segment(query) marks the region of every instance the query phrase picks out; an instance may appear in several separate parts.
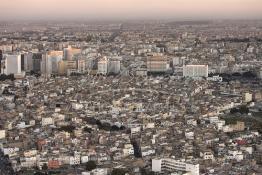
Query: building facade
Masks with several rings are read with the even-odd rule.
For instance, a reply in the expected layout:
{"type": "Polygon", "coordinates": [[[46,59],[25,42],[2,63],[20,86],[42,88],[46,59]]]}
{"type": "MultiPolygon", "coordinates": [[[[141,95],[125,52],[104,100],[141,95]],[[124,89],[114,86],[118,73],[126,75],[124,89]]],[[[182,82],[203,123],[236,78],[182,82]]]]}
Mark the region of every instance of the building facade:
{"type": "Polygon", "coordinates": [[[183,66],[183,76],[186,77],[208,77],[208,65],[187,65],[183,66]]]}
{"type": "Polygon", "coordinates": [[[188,163],[172,159],[167,158],[165,159],[152,159],[152,171],[155,172],[171,172],[169,173],[180,171],[184,172],[188,172],[192,174],[193,175],[199,175],[199,164],[188,163]]]}
{"type": "Polygon", "coordinates": [[[167,72],[167,71],[169,68],[169,63],[167,58],[166,57],[158,56],[154,56],[152,57],[148,57],[147,60],[147,72],[152,73],[163,73],[167,72]]]}
{"type": "Polygon", "coordinates": [[[11,74],[20,74],[22,73],[21,68],[21,55],[19,54],[17,55],[5,55],[4,58],[2,69],[2,74],[10,75],[11,74]]]}
{"type": "Polygon", "coordinates": [[[97,73],[99,74],[106,75],[108,72],[108,62],[109,62],[107,58],[105,57],[103,58],[102,59],[98,61],[98,69],[97,73]]]}
{"type": "Polygon", "coordinates": [[[119,74],[120,72],[120,60],[112,59],[110,60],[109,61],[108,65],[108,69],[107,73],[112,74],[119,74]]]}

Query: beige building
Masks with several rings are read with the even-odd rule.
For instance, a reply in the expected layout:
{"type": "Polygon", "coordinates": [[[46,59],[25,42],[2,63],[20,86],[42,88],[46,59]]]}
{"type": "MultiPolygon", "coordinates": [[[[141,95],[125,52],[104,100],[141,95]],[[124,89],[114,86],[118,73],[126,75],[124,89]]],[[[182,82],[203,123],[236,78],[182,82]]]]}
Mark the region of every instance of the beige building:
{"type": "Polygon", "coordinates": [[[80,54],[81,53],[81,49],[73,48],[70,46],[67,47],[69,48],[65,48],[64,51],[64,59],[69,61],[73,60],[73,56],[76,54],[80,54]]]}
{"type": "Polygon", "coordinates": [[[163,72],[163,73],[167,71],[169,68],[169,62],[167,58],[163,56],[151,56],[153,57],[148,57],[147,60],[147,71],[153,73],[159,73],[163,72]]]}
{"type": "Polygon", "coordinates": [[[58,62],[58,74],[61,75],[66,75],[67,69],[67,62],[63,60],[62,60],[58,62]]]}
{"type": "Polygon", "coordinates": [[[245,128],[245,123],[243,122],[237,121],[237,123],[233,125],[230,125],[230,126],[233,130],[234,131],[243,131],[245,128]]]}
{"type": "Polygon", "coordinates": [[[58,66],[58,74],[61,75],[67,75],[73,72],[75,72],[84,73],[86,69],[85,70],[86,66],[85,68],[86,63],[85,65],[85,60],[69,60],[71,61],[65,60],[61,60],[63,61],[59,61],[58,66]]]}
{"type": "Polygon", "coordinates": [[[252,101],[253,99],[253,95],[250,93],[244,93],[244,102],[246,102],[247,103],[252,101]]]}

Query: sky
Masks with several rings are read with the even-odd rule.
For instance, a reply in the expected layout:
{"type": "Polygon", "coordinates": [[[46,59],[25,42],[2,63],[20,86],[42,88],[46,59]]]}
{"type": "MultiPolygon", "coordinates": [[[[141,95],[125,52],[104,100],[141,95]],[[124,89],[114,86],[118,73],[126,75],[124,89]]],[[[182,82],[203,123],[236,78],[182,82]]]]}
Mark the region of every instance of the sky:
{"type": "Polygon", "coordinates": [[[77,19],[80,20],[107,20],[115,19],[119,20],[136,19],[164,19],[183,20],[206,19],[262,19],[262,0],[0,0],[0,20],[58,20],[58,19],[65,20],[77,19]]]}

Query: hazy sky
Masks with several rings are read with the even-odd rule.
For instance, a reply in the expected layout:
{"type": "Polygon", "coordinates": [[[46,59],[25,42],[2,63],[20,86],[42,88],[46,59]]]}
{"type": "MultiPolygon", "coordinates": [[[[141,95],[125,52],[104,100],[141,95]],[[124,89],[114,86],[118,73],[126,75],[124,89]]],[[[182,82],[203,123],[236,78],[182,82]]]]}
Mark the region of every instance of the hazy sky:
{"type": "Polygon", "coordinates": [[[239,19],[262,18],[262,0],[0,0],[0,20],[11,19],[25,19],[23,20],[32,19],[81,19],[86,20],[99,19],[103,20],[108,19],[177,19],[214,19],[235,18],[239,19]]]}

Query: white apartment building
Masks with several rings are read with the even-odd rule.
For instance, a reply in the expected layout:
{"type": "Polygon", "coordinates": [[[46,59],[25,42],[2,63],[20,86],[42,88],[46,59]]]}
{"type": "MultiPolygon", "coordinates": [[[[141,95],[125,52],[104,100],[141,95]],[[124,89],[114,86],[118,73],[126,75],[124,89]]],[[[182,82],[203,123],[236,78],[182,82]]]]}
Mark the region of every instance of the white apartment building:
{"type": "Polygon", "coordinates": [[[208,65],[187,65],[183,66],[183,76],[186,77],[208,77],[208,65]]]}
{"type": "Polygon", "coordinates": [[[106,75],[108,71],[108,60],[105,56],[104,58],[98,61],[98,69],[97,73],[99,74],[106,75]]]}
{"type": "Polygon", "coordinates": [[[190,163],[184,162],[181,161],[168,158],[163,158],[165,159],[152,159],[152,171],[155,172],[170,172],[170,173],[178,171],[187,172],[188,172],[192,175],[199,175],[199,164],[190,163]]]}
{"type": "Polygon", "coordinates": [[[109,59],[107,57],[103,57],[102,59],[98,61],[98,72],[96,73],[106,75],[109,73],[117,74],[120,73],[121,64],[119,59],[113,59],[115,58],[109,59]]]}
{"type": "Polygon", "coordinates": [[[18,55],[5,55],[4,58],[4,66],[2,66],[3,68],[1,69],[1,73],[4,74],[8,75],[13,74],[19,74],[23,73],[21,71],[21,56],[20,54],[18,55]]]}
{"type": "Polygon", "coordinates": [[[4,139],[6,136],[6,131],[4,130],[0,130],[0,139],[4,139]]]}
{"type": "Polygon", "coordinates": [[[45,117],[47,118],[42,118],[42,126],[45,126],[54,124],[53,118],[49,117],[45,117]]]}

